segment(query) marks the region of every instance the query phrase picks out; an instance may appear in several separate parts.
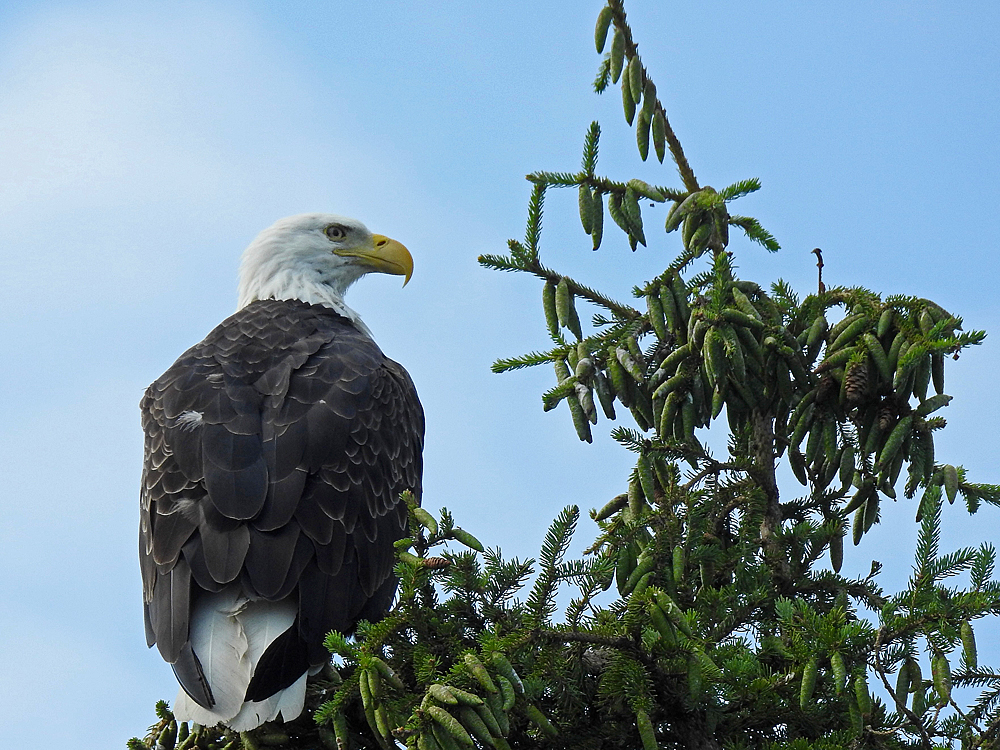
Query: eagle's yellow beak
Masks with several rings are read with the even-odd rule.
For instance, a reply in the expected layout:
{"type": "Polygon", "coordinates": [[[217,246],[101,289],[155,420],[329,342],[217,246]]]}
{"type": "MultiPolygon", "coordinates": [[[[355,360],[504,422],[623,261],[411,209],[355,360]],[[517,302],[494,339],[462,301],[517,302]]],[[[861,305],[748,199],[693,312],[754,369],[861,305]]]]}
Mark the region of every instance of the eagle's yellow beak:
{"type": "Polygon", "coordinates": [[[339,255],[359,258],[365,266],[377,272],[405,276],[404,287],[412,277],[413,265],[412,257],[406,247],[399,242],[379,234],[373,234],[372,239],[372,245],[334,250],[339,255]]]}

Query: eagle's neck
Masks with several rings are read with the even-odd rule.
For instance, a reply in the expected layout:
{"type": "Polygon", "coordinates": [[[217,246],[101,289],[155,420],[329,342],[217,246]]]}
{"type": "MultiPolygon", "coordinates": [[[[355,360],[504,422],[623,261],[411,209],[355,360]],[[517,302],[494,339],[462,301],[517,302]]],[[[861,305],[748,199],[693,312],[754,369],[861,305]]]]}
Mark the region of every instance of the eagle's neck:
{"type": "Polygon", "coordinates": [[[372,338],[371,332],[357,313],[345,304],[342,298],[335,294],[334,290],[322,284],[318,284],[305,279],[292,279],[285,283],[263,284],[254,289],[241,290],[239,299],[238,310],[255,301],[268,299],[283,300],[296,300],[311,304],[322,305],[349,319],[358,330],[372,338]]]}
{"type": "Polygon", "coordinates": [[[360,269],[342,268],[336,276],[331,276],[330,271],[301,258],[292,258],[279,247],[254,247],[263,242],[259,239],[245,252],[240,271],[238,310],[257,300],[295,300],[327,307],[350,320],[358,330],[371,337],[371,332],[356,312],[346,305],[343,299],[348,287],[364,272],[360,269]]]}

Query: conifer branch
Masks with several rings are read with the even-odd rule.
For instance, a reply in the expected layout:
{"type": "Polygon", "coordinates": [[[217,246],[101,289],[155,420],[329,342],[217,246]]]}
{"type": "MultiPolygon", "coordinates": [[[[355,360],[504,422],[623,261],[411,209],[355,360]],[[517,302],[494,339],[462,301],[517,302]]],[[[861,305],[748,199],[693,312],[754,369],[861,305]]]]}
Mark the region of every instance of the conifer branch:
{"type": "MultiPolygon", "coordinates": [[[[534,184],[555,187],[576,187],[582,184],[588,185],[595,191],[608,195],[612,194],[623,195],[629,187],[628,183],[613,180],[584,172],[578,173],[540,171],[527,174],[524,179],[534,184]]],[[[688,192],[662,186],[650,186],[665,199],[675,201],[683,200],[688,194],[688,192]]]]}
{"type": "Polygon", "coordinates": [[[729,218],[729,223],[742,228],[749,239],[762,245],[770,252],[776,252],[781,248],[776,239],[754,218],[734,215],[729,218]]]}
{"type": "Polygon", "coordinates": [[[590,126],[588,133],[585,139],[582,163],[582,169],[585,177],[593,177],[597,165],[599,154],[600,127],[598,121],[593,121],[590,126]]]}
{"type": "Polygon", "coordinates": [[[742,180],[727,187],[719,192],[720,197],[726,202],[730,202],[756,191],[761,188],[761,184],[758,178],[749,178],[751,179],[742,180]]]}
{"type": "Polygon", "coordinates": [[[551,363],[552,359],[552,353],[532,352],[528,354],[515,357],[498,359],[490,366],[493,373],[501,373],[534,366],[551,363]]]}
{"type": "Polygon", "coordinates": [[[537,627],[549,619],[555,610],[554,597],[556,590],[556,585],[560,578],[558,568],[568,548],[579,517],[579,510],[577,506],[571,506],[564,509],[553,523],[545,536],[539,556],[539,574],[526,602],[529,623],[537,627]]]}
{"type": "Polygon", "coordinates": [[[614,313],[619,318],[625,320],[637,320],[642,316],[638,310],[618,302],[590,287],[584,285],[568,277],[563,276],[542,264],[538,263],[531,268],[518,270],[528,270],[539,278],[556,283],[565,278],[573,295],[587,300],[614,313]]]}
{"type": "MultiPolygon", "coordinates": [[[[689,193],[698,192],[700,187],[681,145],[669,123],[665,109],[657,97],[655,105],[655,111],[662,115],[665,125],[665,139],[672,157],[678,169],[681,179],[689,193]]],[[[631,29],[628,24],[622,0],[608,0],[608,7],[612,10],[614,27],[623,35],[626,58],[630,59],[637,55],[637,46],[633,39],[631,29]]],[[[647,76],[643,66],[643,78],[647,76]]]]}

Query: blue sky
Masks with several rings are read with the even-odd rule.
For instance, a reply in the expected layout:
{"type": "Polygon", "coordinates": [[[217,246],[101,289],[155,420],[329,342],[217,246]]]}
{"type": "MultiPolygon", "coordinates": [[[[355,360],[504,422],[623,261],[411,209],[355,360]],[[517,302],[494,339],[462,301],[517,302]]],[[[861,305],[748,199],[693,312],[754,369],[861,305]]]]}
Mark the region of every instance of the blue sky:
{"type": "MultiPolygon", "coordinates": [[[[5,744],[30,747],[40,735],[79,747],[119,747],[151,721],[154,700],[174,697],[173,675],[143,641],[135,536],[142,445],[137,405],[145,386],[234,309],[237,257],[257,232],[284,215],[317,210],[347,214],[408,245],[417,263],[412,283],[402,291],[393,277],[366,278],[348,296],[386,352],[411,370],[427,412],[425,506],[449,508],[486,543],[518,556],[533,555],[550,520],[566,503],[598,507],[620,490],[632,461],[609,441],[603,421],[593,447],[577,443],[567,413],[542,414],[538,395],[553,378],[548,369],[497,376],[488,371],[491,360],[546,345],[536,281],[479,269],[475,258],[522,234],[530,170],[576,170],[585,128],[596,118],[603,126],[601,172],[676,186],[671,167],[639,162],[615,92],[600,98],[589,90],[598,62],[591,34],[599,3],[544,3],[292,3],[12,2],[0,9],[0,252],[4,268],[0,421],[0,641],[4,646],[0,709],[5,744]]],[[[736,238],[732,246],[745,276],[767,281],[782,277],[803,291],[815,286],[814,246],[825,249],[826,281],[931,297],[975,327],[1000,332],[996,254],[1000,115],[1000,8],[993,3],[847,2],[822,7],[792,2],[657,3],[632,0],[627,8],[644,59],[700,181],[719,187],[754,175],[765,187],[737,208],[758,217],[784,247],[775,257],[736,238]]],[[[542,256],[558,269],[626,298],[633,284],[659,272],[678,250],[676,235],[650,234],[650,246],[633,254],[613,229],[597,254],[579,229],[573,192],[549,196],[542,256]]],[[[978,481],[998,482],[996,337],[949,368],[950,426],[938,439],[938,460],[965,464],[978,481]]],[[[901,501],[845,565],[866,572],[873,557],[885,563],[884,585],[892,589],[909,575],[914,507],[901,501]]],[[[972,520],[955,507],[946,511],[946,548],[997,539],[998,511],[988,507],[972,520]]],[[[581,523],[580,548],[595,530],[581,523]]]]}

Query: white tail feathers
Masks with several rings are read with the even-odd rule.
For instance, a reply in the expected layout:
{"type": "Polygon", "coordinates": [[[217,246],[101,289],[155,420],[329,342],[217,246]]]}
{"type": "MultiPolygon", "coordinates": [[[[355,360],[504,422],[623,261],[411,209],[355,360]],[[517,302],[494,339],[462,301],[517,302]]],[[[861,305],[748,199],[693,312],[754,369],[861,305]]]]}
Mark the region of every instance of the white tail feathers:
{"type": "Polygon", "coordinates": [[[232,729],[239,732],[248,731],[257,727],[267,721],[271,721],[277,718],[280,712],[283,721],[287,721],[295,718],[302,712],[304,702],[307,676],[305,672],[295,683],[263,701],[244,703],[239,713],[232,719],[224,723],[232,729]]]}
{"type": "Polygon", "coordinates": [[[235,588],[216,593],[206,593],[199,598],[191,614],[189,636],[192,648],[200,661],[216,702],[212,709],[204,709],[181,689],[175,702],[174,715],[178,721],[193,721],[208,727],[223,723],[235,731],[248,731],[281,715],[283,720],[291,720],[300,714],[304,705],[306,673],[289,687],[262,701],[244,702],[244,697],[258,661],[268,646],[294,623],[297,607],[293,600],[270,602],[263,600],[248,600],[235,588]]]}

